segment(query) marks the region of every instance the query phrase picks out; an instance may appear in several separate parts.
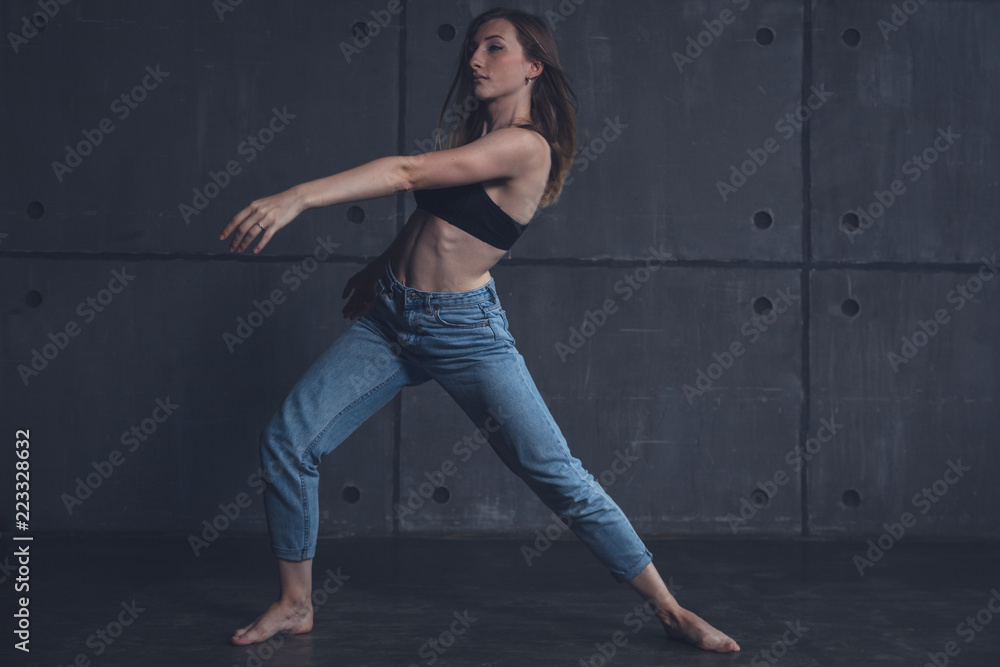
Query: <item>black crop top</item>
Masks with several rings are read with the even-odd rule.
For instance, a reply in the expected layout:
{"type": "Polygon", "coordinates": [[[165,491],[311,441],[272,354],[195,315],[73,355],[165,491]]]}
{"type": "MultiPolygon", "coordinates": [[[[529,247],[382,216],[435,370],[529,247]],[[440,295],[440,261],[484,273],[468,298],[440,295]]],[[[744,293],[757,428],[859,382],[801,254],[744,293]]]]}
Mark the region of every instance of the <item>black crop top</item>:
{"type": "Polygon", "coordinates": [[[418,207],[442,219],[456,227],[499,249],[509,250],[527,226],[516,222],[498,205],[491,199],[480,182],[466,185],[414,191],[414,197],[418,207]]]}

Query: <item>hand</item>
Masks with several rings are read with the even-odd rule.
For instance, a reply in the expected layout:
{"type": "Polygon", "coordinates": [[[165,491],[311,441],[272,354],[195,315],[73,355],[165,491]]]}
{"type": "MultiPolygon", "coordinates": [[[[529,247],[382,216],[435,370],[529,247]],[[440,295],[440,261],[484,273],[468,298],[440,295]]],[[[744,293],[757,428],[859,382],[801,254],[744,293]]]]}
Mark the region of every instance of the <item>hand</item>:
{"type": "Polygon", "coordinates": [[[306,207],[300,194],[290,189],[281,193],[255,201],[243,209],[230,220],[220,234],[220,240],[225,240],[230,234],[234,234],[229,248],[230,252],[241,252],[249,246],[255,238],[260,238],[253,251],[256,255],[264,248],[276,232],[294,220],[306,207]]]}
{"type": "Polygon", "coordinates": [[[377,283],[381,273],[373,262],[349,278],[342,294],[342,298],[350,297],[342,312],[345,318],[356,320],[365,314],[371,307],[377,297],[377,283]]]}

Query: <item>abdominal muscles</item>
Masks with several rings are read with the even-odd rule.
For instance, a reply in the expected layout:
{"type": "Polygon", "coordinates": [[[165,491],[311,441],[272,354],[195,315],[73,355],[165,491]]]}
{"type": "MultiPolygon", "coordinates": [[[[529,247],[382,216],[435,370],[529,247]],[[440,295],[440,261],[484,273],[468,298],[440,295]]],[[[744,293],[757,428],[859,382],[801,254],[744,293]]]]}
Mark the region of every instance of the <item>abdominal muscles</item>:
{"type": "Polygon", "coordinates": [[[412,214],[403,231],[404,236],[398,254],[391,259],[393,272],[403,284],[414,289],[431,292],[452,292],[473,290],[487,284],[491,278],[489,271],[507,252],[494,247],[441,219],[418,208],[412,214]]]}

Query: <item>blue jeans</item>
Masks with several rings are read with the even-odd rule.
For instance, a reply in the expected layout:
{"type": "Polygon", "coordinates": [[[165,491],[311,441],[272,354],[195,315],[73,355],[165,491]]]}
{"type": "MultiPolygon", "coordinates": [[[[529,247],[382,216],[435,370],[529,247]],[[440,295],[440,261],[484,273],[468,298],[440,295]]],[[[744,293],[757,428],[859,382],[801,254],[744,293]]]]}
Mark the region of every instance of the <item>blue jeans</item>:
{"type": "Polygon", "coordinates": [[[533,382],[508,327],[493,281],[475,290],[460,292],[424,292],[401,285],[387,264],[373,306],[328,348],[298,381],[262,432],[260,453],[269,482],[263,495],[272,549],[281,560],[300,561],[314,557],[318,527],[319,461],[406,386],[418,385],[432,379],[438,382],[480,429],[505,465],[526,483],[552,512],[582,540],[618,581],[629,581],[651,563],[651,555],[621,510],[571,451],[533,382]]]}

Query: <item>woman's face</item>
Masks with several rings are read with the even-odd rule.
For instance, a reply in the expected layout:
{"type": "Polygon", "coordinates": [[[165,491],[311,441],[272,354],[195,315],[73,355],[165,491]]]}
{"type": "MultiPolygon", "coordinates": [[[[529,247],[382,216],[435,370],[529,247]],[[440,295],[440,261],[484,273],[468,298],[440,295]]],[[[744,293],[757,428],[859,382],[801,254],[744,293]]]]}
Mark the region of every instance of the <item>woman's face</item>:
{"type": "Polygon", "coordinates": [[[473,93],[481,100],[494,99],[525,88],[525,78],[537,76],[536,67],[540,72],[540,66],[534,65],[525,59],[525,53],[517,38],[517,34],[513,25],[504,19],[493,19],[480,26],[469,45],[468,61],[473,77],[473,93]]]}

